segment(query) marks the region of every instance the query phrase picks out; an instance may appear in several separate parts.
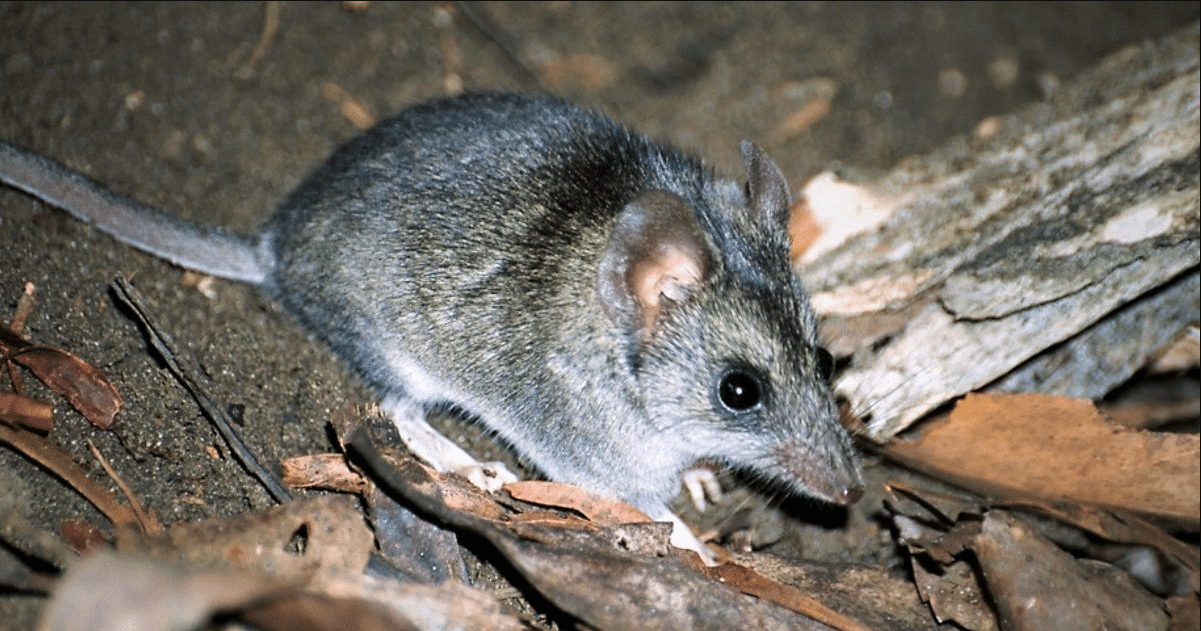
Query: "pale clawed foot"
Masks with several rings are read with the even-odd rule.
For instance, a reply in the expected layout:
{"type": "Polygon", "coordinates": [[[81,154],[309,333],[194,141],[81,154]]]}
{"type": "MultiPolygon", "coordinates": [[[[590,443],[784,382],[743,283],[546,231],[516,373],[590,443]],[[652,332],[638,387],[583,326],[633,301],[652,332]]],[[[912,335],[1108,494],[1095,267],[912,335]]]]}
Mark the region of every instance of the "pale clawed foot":
{"type": "Polygon", "coordinates": [[[501,462],[480,462],[428,424],[424,407],[407,400],[388,399],[381,406],[394,423],[404,444],[412,453],[438,471],[456,473],[466,478],[475,486],[487,492],[497,492],[504,484],[517,481],[518,477],[501,462]]]}
{"type": "Polygon", "coordinates": [[[698,512],[703,512],[710,506],[721,502],[725,495],[715,472],[705,467],[698,467],[684,471],[681,475],[681,479],[685,492],[698,512]]]}
{"type": "Polygon", "coordinates": [[[506,484],[518,481],[518,477],[508,469],[504,462],[483,462],[473,461],[473,464],[456,467],[453,471],[469,480],[474,486],[489,493],[497,492],[506,484]]]}

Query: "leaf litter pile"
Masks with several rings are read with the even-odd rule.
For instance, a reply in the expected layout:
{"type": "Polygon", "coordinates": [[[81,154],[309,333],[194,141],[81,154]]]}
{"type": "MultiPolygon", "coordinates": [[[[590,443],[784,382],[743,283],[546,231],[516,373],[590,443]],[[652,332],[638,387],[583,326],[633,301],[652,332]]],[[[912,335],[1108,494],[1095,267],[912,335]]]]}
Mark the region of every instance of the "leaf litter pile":
{"type": "MultiPolygon", "coordinates": [[[[100,370],[67,350],[43,346],[21,335],[34,293],[30,286],[0,340],[10,390],[0,393],[0,440],[93,503],[112,524],[65,521],[59,535],[40,531],[10,512],[0,517],[0,540],[28,563],[2,571],[7,590],[46,596],[40,629],[200,629],[231,622],[262,629],[704,629],[1197,629],[1201,586],[1201,479],[1198,432],[1198,26],[1163,41],[1119,52],[1044,106],[981,126],[971,141],[905,164],[873,185],[841,183],[831,174],[814,178],[795,210],[795,254],[821,314],[828,345],[840,359],[835,389],[846,402],[847,421],[872,456],[880,547],[900,561],[890,567],[821,564],[761,553],[744,524],[702,528],[720,562],[714,568],[667,544],[670,525],[653,522],[629,507],[563,484],[526,480],[489,495],[457,477],[432,471],[397,447],[389,422],[372,413],[333,421],[340,452],[265,464],[241,442],[236,423],[203,390],[130,283],[118,279],[115,289],[175,378],[211,420],[234,455],[278,505],[225,519],[165,525],[128,491],[118,498],[51,442],[51,405],[24,395],[23,379],[33,374],[103,431],[118,418],[122,397],[100,370]],[[498,593],[470,583],[464,547],[498,565],[517,589],[498,593]],[[1030,178],[1021,151],[1031,152],[1046,177],[1030,178]],[[838,241],[829,242],[831,217],[840,217],[838,241]],[[1075,211],[1072,231],[1057,212],[1075,211]]],[[[101,453],[92,452],[118,489],[127,488],[101,453]]]]}

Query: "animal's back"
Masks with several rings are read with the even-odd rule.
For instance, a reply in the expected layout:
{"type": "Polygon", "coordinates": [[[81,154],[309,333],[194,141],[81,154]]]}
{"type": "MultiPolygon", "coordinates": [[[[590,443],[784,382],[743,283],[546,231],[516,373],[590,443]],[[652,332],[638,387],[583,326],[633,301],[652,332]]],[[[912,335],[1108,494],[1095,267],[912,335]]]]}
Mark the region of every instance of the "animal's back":
{"type": "Polygon", "coordinates": [[[542,408],[570,398],[553,379],[547,361],[552,348],[615,357],[624,351],[596,302],[596,271],[615,217],[632,197],[649,187],[670,190],[698,206],[711,197],[712,180],[697,161],[634,134],[606,118],[551,97],[484,94],[429,102],[409,109],[344,146],[287,199],[266,231],[276,255],[272,283],[277,298],[330,344],[385,396],[403,386],[403,395],[426,400],[449,400],[497,424],[518,410],[528,417],[552,419],[563,415],[542,408]]]}

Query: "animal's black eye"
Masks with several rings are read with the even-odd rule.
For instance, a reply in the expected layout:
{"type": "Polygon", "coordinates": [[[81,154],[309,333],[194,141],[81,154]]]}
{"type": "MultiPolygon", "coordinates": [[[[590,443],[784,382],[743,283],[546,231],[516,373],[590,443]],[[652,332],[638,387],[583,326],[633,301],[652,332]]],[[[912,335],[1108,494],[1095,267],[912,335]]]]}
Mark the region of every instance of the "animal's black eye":
{"type": "Polygon", "coordinates": [[[718,386],[718,396],[722,404],[728,409],[735,412],[741,412],[752,408],[759,404],[763,395],[763,386],[758,376],[746,370],[740,369],[728,371],[720,380],[718,386]]]}
{"type": "Polygon", "coordinates": [[[834,360],[832,355],[828,350],[816,346],[815,350],[816,368],[819,376],[824,382],[829,383],[834,366],[834,360]]]}

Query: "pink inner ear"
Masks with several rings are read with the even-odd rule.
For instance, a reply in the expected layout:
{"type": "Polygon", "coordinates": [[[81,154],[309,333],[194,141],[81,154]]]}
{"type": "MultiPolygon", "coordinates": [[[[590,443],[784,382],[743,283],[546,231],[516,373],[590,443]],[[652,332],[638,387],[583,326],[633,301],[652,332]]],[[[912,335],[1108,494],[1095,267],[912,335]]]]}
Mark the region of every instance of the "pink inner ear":
{"type": "Polygon", "coordinates": [[[690,295],[701,284],[702,272],[695,257],[678,246],[669,245],[662,248],[655,258],[635,267],[629,280],[642,315],[642,332],[645,336],[651,333],[661,310],[661,298],[671,302],[681,303],[687,300],[690,295]]]}
{"type": "Polygon", "coordinates": [[[597,295],[602,309],[611,322],[644,341],[654,337],[666,303],[682,304],[688,302],[705,282],[708,264],[707,244],[693,208],[678,195],[659,189],[651,189],[642,192],[627,204],[618,216],[597,272],[597,295]]]}

